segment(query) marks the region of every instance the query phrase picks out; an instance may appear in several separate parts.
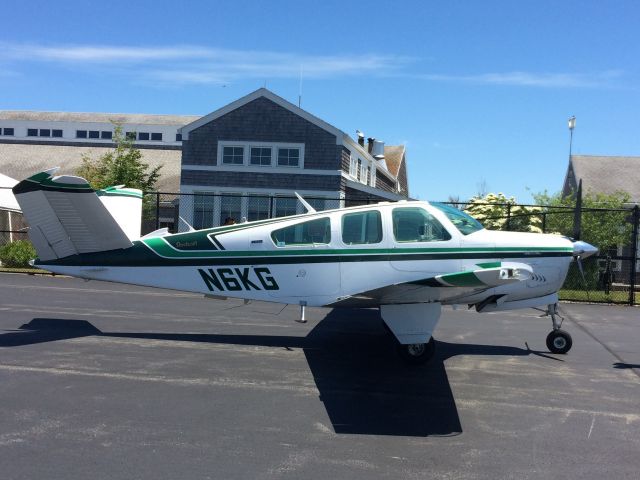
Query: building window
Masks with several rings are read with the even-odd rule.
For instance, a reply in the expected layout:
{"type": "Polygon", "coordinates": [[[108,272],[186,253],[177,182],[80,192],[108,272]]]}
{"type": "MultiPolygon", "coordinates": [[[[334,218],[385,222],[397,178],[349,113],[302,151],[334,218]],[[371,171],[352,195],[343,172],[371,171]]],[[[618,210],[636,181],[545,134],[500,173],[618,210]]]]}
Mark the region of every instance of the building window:
{"type": "Polygon", "coordinates": [[[14,128],[4,128],[3,135],[8,136],[14,136],[14,128]]]}
{"type": "Polygon", "coordinates": [[[352,154],[350,156],[350,160],[349,173],[351,177],[356,178],[357,176],[357,170],[358,166],[357,165],[358,161],[357,157],[352,154]]]}
{"type": "Polygon", "coordinates": [[[247,220],[252,221],[261,220],[269,218],[270,198],[265,196],[257,196],[253,195],[248,197],[247,202],[247,220]]]}
{"type": "Polygon", "coordinates": [[[244,147],[236,146],[224,146],[223,149],[223,156],[222,163],[225,164],[242,165],[244,162],[244,147]]]}
{"type": "Polygon", "coordinates": [[[38,129],[31,129],[31,128],[27,130],[27,136],[31,137],[35,137],[38,136],[38,129]]]}
{"type": "Polygon", "coordinates": [[[271,166],[271,147],[251,147],[250,165],[271,166]]]}
{"type": "Polygon", "coordinates": [[[50,137],[51,135],[51,130],[49,129],[40,129],[39,132],[39,136],[42,137],[50,137]]]}
{"type": "Polygon", "coordinates": [[[162,133],[151,133],[151,140],[154,141],[162,141],[162,133]]]}
{"type": "Polygon", "coordinates": [[[111,140],[113,136],[113,132],[109,131],[101,131],[101,139],[104,139],[111,140]]]}
{"type": "Polygon", "coordinates": [[[193,226],[197,229],[209,228],[213,226],[214,202],[216,198],[214,195],[201,194],[194,195],[193,218],[193,226]]]}
{"type": "Polygon", "coordinates": [[[278,148],[278,166],[290,166],[295,167],[299,166],[300,150],[297,148],[278,148]]]}
{"type": "Polygon", "coordinates": [[[358,158],[357,163],[356,176],[356,178],[359,182],[361,179],[361,173],[362,167],[361,169],[362,161],[362,160],[358,158]]]}
{"type": "Polygon", "coordinates": [[[241,194],[235,193],[231,193],[220,196],[220,210],[219,225],[229,224],[229,220],[233,220],[234,223],[239,223],[241,219],[241,203],[242,199],[241,194]]]}
{"type": "Polygon", "coordinates": [[[90,139],[98,139],[100,136],[100,132],[98,131],[89,131],[88,134],[90,139]]]}
{"type": "Polygon", "coordinates": [[[63,135],[63,130],[59,129],[53,129],[52,132],[52,137],[59,138],[61,138],[63,135]]]}
{"type": "Polygon", "coordinates": [[[370,184],[372,187],[376,187],[376,170],[374,167],[371,171],[371,180],[370,184]]]}
{"type": "Polygon", "coordinates": [[[76,130],[76,138],[87,138],[87,131],[85,130],[76,130]]]}
{"type": "Polygon", "coordinates": [[[131,141],[135,141],[136,139],[136,132],[134,132],[128,131],[130,132],[126,132],[126,139],[131,141]]]}
{"type": "Polygon", "coordinates": [[[182,134],[178,133],[176,135],[176,141],[182,141],[182,134]]]}
{"type": "Polygon", "coordinates": [[[366,162],[362,162],[361,165],[360,170],[360,174],[359,179],[361,183],[366,184],[367,184],[367,167],[366,162]]]}
{"type": "Polygon", "coordinates": [[[274,212],[273,217],[279,217],[295,215],[297,214],[297,206],[298,200],[295,198],[280,197],[274,199],[274,212]]]}
{"type": "Polygon", "coordinates": [[[138,135],[138,140],[144,141],[148,141],[150,138],[150,134],[147,132],[140,132],[138,135]]]}

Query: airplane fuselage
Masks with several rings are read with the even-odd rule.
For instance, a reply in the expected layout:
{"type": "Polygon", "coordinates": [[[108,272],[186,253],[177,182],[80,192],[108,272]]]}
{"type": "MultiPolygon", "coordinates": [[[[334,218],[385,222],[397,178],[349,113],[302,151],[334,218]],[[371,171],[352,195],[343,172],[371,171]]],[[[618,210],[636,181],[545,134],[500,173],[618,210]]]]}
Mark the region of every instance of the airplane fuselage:
{"type": "Polygon", "coordinates": [[[573,253],[573,244],[569,239],[556,235],[490,231],[483,229],[458,228],[444,210],[425,202],[400,202],[357,207],[246,223],[197,231],[141,239],[128,249],[76,255],[36,264],[50,271],[84,278],[128,283],[230,297],[314,306],[370,306],[434,302],[474,304],[488,297],[500,297],[504,303],[554,295],[563,284],[573,253]],[[451,273],[495,268],[508,264],[529,265],[533,272],[527,280],[500,284],[485,283],[474,274],[452,278],[451,273]],[[443,275],[448,277],[439,282],[433,279],[443,275]]]}

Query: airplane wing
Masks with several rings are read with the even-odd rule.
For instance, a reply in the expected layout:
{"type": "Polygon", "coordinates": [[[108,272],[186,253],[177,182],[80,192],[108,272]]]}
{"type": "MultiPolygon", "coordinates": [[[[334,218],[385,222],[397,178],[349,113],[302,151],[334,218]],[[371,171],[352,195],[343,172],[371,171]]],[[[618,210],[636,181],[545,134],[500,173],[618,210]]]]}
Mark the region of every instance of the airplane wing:
{"type": "Polygon", "coordinates": [[[487,290],[491,288],[529,280],[533,274],[532,266],[523,263],[509,262],[494,262],[485,264],[480,264],[478,269],[442,274],[386,286],[352,295],[341,299],[330,306],[359,306],[363,307],[382,304],[403,304],[450,300],[460,298],[487,290]]]}

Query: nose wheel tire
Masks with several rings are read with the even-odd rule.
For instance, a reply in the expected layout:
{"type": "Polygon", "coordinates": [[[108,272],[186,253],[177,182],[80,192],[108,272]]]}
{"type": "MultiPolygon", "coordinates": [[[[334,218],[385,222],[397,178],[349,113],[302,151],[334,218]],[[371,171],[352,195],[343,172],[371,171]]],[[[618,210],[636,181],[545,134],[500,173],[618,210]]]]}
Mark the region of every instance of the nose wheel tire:
{"type": "Polygon", "coordinates": [[[397,348],[400,356],[404,362],[410,365],[420,365],[425,363],[432,359],[435,353],[435,341],[432,336],[428,343],[406,344],[398,344],[397,348]]]}
{"type": "Polygon", "coordinates": [[[549,333],[546,339],[546,344],[550,352],[558,354],[565,354],[571,349],[572,345],[572,338],[569,333],[561,329],[557,329],[549,333]]]}

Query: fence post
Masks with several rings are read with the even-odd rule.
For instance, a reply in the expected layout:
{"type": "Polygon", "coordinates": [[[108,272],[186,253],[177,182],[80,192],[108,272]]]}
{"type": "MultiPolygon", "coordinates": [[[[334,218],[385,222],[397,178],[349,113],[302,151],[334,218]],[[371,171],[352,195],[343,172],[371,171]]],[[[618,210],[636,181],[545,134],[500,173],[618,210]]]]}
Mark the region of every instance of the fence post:
{"type": "Polygon", "coordinates": [[[547,214],[547,213],[548,212],[543,212],[542,217],[542,232],[545,233],[546,233],[547,214]]]}
{"type": "Polygon", "coordinates": [[[510,230],[511,212],[511,204],[507,204],[507,212],[506,229],[507,231],[510,230]]]}
{"type": "Polygon", "coordinates": [[[155,225],[155,229],[158,230],[160,227],[160,195],[157,191],[156,194],[156,213],[155,217],[156,217],[155,225]]]}
{"type": "Polygon", "coordinates": [[[630,270],[630,279],[629,283],[630,287],[629,299],[629,303],[632,307],[635,303],[636,273],[636,266],[638,259],[638,241],[640,222],[640,207],[636,204],[633,209],[633,228],[632,243],[631,258],[632,262],[630,270]]]}
{"type": "Polygon", "coordinates": [[[274,205],[275,197],[271,196],[269,199],[269,205],[270,203],[269,210],[269,219],[274,218],[274,205]]]}

